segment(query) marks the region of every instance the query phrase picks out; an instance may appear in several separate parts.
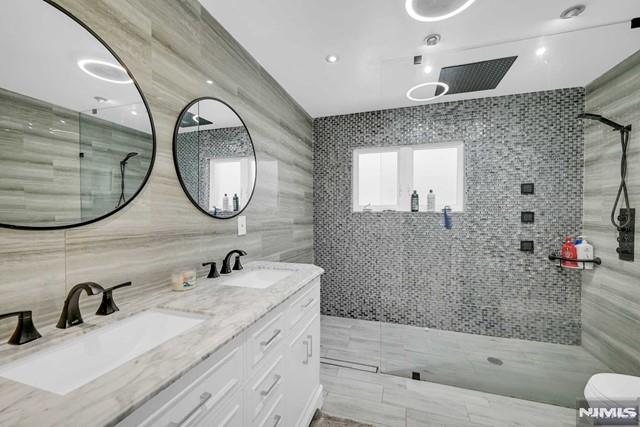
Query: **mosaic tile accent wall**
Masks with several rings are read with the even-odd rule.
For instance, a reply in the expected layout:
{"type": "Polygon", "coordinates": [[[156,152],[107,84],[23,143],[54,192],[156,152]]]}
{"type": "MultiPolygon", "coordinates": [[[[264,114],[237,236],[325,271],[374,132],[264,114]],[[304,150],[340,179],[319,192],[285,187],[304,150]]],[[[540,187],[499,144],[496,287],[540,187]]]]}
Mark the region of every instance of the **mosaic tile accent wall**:
{"type": "Polygon", "coordinates": [[[210,129],[197,132],[187,132],[179,134],[176,146],[182,179],[192,195],[198,195],[199,206],[209,207],[209,180],[210,158],[236,158],[253,156],[253,147],[245,127],[232,127],[230,128],[210,129]]]}
{"type": "Polygon", "coordinates": [[[583,130],[581,121],[574,119],[584,108],[584,88],[567,89],[428,105],[321,118],[314,120],[314,234],[316,263],[327,271],[322,279],[322,312],[328,315],[398,323],[478,334],[578,345],[580,341],[580,272],[562,270],[546,259],[549,253],[560,248],[562,236],[578,234],[582,226],[583,178],[583,130]],[[359,147],[433,143],[462,140],[465,145],[465,212],[453,214],[453,230],[444,229],[440,214],[421,212],[351,212],[351,187],[352,149],[359,147]],[[520,183],[535,182],[535,195],[520,195],[520,183]],[[520,252],[519,240],[534,240],[535,253],[520,252]],[[521,211],[535,211],[535,224],[521,224],[521,211]]]}

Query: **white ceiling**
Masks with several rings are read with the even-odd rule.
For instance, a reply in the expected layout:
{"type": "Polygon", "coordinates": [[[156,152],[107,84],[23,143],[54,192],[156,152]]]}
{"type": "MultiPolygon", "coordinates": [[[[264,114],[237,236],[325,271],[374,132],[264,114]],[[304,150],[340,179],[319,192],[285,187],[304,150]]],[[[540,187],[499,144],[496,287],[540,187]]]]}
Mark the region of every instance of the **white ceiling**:
{"type": "MultiPolygon", "coordinates": [[[[496,90],[444,96],[431,103],[586,85],[640,48],[640,29],[630,30],[630,18],[640,16],[640,0],[478,0],[462,13],[445,21],[428,23],[415,21],[406,13],[403,0],[199,0],[209,11],[263,66],[311,116],[317,117],[415,105],[421,104],[406,99],[405,93],[416,84],[437,80],[441,67],[518,55],[518,59],[496,90]],[[558,17],[564,9],[578,3],[586,4],[587,10],[576,19],[563,20],[558,17]],[[437,47],[427,48],[421,44],[425,36],[433,32],[442,34],[442,41],[437,47]],[[415,54],[424,54],[424,63],[434,67],[430,74],[425,74],[422,67],[414,66],[412,59],[415,54]],[[341,59],[335,64],[326,63],[325,56],[336,53],[341,59]],[[547,49],[543,56],[535,55],[539,46],[547,49]],[[623,21],[616,25],[604,25],[623,21]]],[[[426,90],[417,95],[428,95],[426,90]]]]}
{"type": "Polygon", "coordinates": [[[77,61],[83,59],[94,59],[119,64],[112,54],[93,36],[69,17],[41,0],[2,0],[0,8],[0,55],[2,62],[0,69],[0,87],[79,112],[90,112],[92,108],[99,108],[98,117],[129,127],[146,132],[151,130],[150,122],[141,98],[134,84],[116,84],[93,78],[79,69],[77,61]],[[109,99],[108,103],[100,104],[95,100],[95,95],[109,99]],[[138,115],[130,114],[134,109],[138,115]]]}

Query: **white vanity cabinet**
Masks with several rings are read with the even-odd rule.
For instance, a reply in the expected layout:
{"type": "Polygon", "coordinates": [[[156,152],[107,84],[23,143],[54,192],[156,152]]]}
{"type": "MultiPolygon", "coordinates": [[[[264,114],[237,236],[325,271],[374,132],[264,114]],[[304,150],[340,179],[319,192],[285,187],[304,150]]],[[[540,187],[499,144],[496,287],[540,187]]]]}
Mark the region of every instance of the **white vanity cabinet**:
{"type": "Polygon", "coordinates": [[[322,388],[319,381],[320,307],[320,279],[316,278],[233,340],[143,405],[117,426],[124,427],[142,426],[149,427],[307,427],[315,411],[322,404],[322,388]]]}

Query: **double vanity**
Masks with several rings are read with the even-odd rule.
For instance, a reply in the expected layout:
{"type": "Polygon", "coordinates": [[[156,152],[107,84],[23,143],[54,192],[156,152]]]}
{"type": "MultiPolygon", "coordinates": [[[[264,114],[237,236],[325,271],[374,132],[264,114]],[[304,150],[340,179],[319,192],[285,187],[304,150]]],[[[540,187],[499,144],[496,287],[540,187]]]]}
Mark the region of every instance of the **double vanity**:
{"type": "Polygon", "coordinates": [[[108,316],[86,316],[84,324],[64,330],[49,327],[41,329],[43,338],[21,346],[1,345],[0,354],[0,425],[43,426],[141,426],[300,427],[308,425],[316,409],[321,406],[322,389],[319,383],[320,285],[321,268],[312,265],[263,262],[251,262],[243,270],[214,279],[200,280],[196,288],[187,292],[157,291],[152,299],[141,297],[119,302],[120,311],[108,316]]]}

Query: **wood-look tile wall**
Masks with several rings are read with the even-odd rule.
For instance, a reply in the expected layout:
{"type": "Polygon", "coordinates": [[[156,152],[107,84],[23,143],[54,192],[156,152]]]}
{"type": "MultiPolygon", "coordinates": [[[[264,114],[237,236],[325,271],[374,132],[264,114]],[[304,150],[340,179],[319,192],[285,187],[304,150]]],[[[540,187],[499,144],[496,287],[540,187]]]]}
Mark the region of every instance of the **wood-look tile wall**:
{"type": "MultiPolygon", "coordinates": [[[[85,23],[104,39],[130,69],[150,104],[157,136],[157,158],[151,177],[141,194],[125,210],[99,223],[65,231],[34,232],[0,229],[0,312],[18,309],[33,309],[37,326],[54,323],[68,289],[77,283],[90,280],[106,285],[132,280],[135,286],[120,295],[135,292],[152,292],[155,287],[167,286],[172,271],[199,266],[203,261],[220,260],[227,251],[239,247],[249,252],[247,258],[301,262],[313,262],[312,202],[312,123],[310,118],[259,65],[215,20],[196,0],[145,0],[111,1],[59,0],[59,4],[85,23]],[[225,100],[239,112],[250,130],[257,152],[257,184],[253,199],[246,211],[248,235],[238,238],[236,220],[216,220],[200,213],[188,200],[178,182],[172,158],[172,133],[181,109],[191,100],[203,96],[213,96],[225,100]]],[[[1,340],[15,327],[12,320],[0,323],[1,340]]],[[[84,310],[92,310],[99,301],[95,298],[83,297],[84,310]]]]}
{"type": "MultiPolygon", "coordinates": [[[[620,180],[620,166],[621,146],[619,132],[612,132],[610,128],[595,122],[585,123],[585,186],[584,209],[584,233],[595,246],[596,255],[602,258],[602,264],[592,272],[583,274],[582,299],[582,343],[585,348],[617,372],[640,375],[640,254],[636,254],[636,262],[619,261],[617,251],[616,231],[610,222],[610,215],[620,180]]],[[[602,115],[622,124],[632,124],[633,128],[629,142],[627,183],[631,206],[640,211],[640,50],[587,87],[586,111],[602,115]]],[[[640,247],[639,237],[636,233],[636,252],[640,247]]]]}

